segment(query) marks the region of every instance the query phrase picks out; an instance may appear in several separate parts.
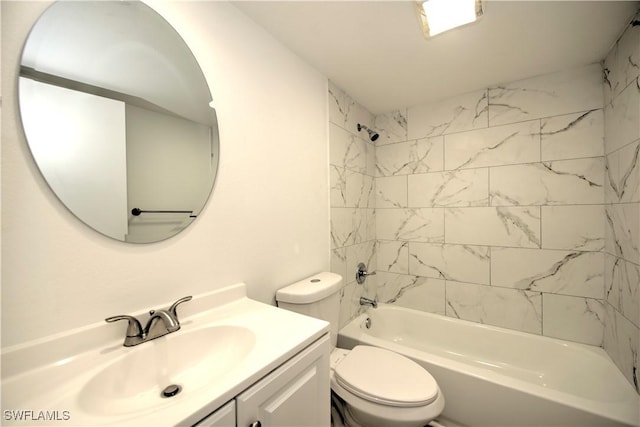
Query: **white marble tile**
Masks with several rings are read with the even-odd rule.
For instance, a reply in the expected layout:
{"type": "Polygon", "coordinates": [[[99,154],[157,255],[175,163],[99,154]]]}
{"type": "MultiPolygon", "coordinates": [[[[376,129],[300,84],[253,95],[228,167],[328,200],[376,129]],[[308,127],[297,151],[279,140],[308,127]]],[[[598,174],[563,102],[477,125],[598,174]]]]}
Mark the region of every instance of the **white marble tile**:
{"type": "Polygon", "coordinates": [[[375,186],[376,190],[375,205],[376,208],[403,208],[408,206],[407,201],[407,175],[399,175],[401,176],[379,177],[375,177],[375,186]]]}
{"type": "Polygon", "coordinates": [[[446,315],[452,317],[531,333],[542,334],[542,298],[541,293],[537,292],[526,291],[450,281],[446,281],[446,315]]]}
{"type": "Polygon", "coordinates": [[[532,162],[540,161],[540,120],[525,122],[464,132],[444,136],[445,170],[461,169],[532,162]]]}
{"type": "Polygon", "coordinates": [[[444,315],[445,313],[445,281],[436,279],[384,272],[379,272],[377,279],[378,283],[376,295],[377,300],[382,303],[393,304],[402,307],[444,315]]]}
{"type": "Polygon", "coordinates": [[[334,249],[354,244],[355,240],[354,226],[354,221],[355,209],[349,208],[331,208],[331,248],[334,249]]]}
{"type": "Polygon", "coordinates": [[[500,124],[511,123],[602,108],[603,104],[602,73],[601,65],[597,63],[588,66],[535,77],[489,88],[489,125],[494,126],[500,124]]]}
{"type": "Polygon", "coordinates": [[[597,251],[604,249],[605,243],[605,207],[601,205],[571,205],[567,206],[542,206],[542,249],[555,249],[597,251]]]}
{"type": "Polygon", "coordinates": [[[605,267],[605,294],[606,300],[629,320],[640,328],[640,266],[626,261],[613,255],[605,254],[606,258],[605,267]]]}
{"type": "Polygon", "coordinates": [[[601,299],[604,295],[604,254],[600,252],[588,252],[509,248],[491,248],[491,285],[497,286],[550,293],[601,299]]]}
{"type": "Polygon", "coordinates": [[[375,204],[374,179],[373,177],[358,172],[346,171],[346,207],[374,208],[375,204]]]}
{"type": "Polygon", "coordinates": [[[346,131],[340,127],[334,124],[330,124],[329,130],[330,150],[330,164],[335,166],[362,173],[367,173],[367,151],[368,147],[366,142],[360,138],[346,131]]]}
{"type": "Polygon", "coordinates": [[[631,203],[627,204],[621,204],[607,205],[606,210],[605,250],[609,253],[630,261],[636,264],[640,264],[640,203],[631,203]]]}
{"type": "Polygon", "coordinates": [[[393,240],[427,242],[443,242],[444,238],[444,213],[442,209],[434,208],[418,208],[414,209],[376,209],[376,228],[377,238],[383,240],[393,240]]]}
{"type": "Polygon", "coordinates": [[[346,124],[350,113],[352,109],[356,104],[354,100],[349,97],[346,93],[331,82],[329,82],[328,94],[329,102],[329,121],[342,127],[346,124]]]}
{"type": "Polygon", "coordinates": [[[378,240],[377,259],[377,265],[379,270],[382,271],[405,274],[409,274],[409,242],[378,240]]]}
{"type": "Polygon", "coordinates": [[[347,271],[347,264],[346,247],[341,247],[339,248],[332,248],[331,253],[330,264],[331,272],[341,275],[343,278],[343,284],[348,283],[348,279],[346,275],[347,271]]]}
{"type": "Polygon", "coordinates": [[[488,206],[489,202],[488,193],[489,180],[487,168],[480,169],[468,169],[464,170],[408,175],[408,202],[410,207],[427,207],[488,206]]]}
{"type": "Polygon", "coordinates": [[[347,190],[346,169],[335,165],[330,165],[330,203],[331,207],[347,207],[347,190]]]}
{"type": "Polygon", "coordinates": [[[354,318],[364,311],[362,307],[359,303],[359,298],[365,295],[365,288],[362,286],[357,284],[356,281],[351,281],[340,290],[340,304],[339,323],[341,328],[354,318]]]}
{"type": "Polygon", "coordinates": [[[604,109],[605,119],[605,152],[610,153],[640,138],[640,76],[636,81],[628,86],[610,102],[606,104],[604,109]]]}
{"type": "Polygon", "coordinates": [[[492,206],[542,205],[595,204],[604,202],[604,157],[568,160],[496,167],[490,169],[490,202],[492,206]]]}
{"type": "Polygon", "coordinates": [[[365,209],[357,208],[352,210],[352,227],[351,232],[353,236],[352,244],[357,244],[365,242],[370,240],[369,227],[369,223],[370,217],[369,213],[370,209],[365,209]]]}
{"type": "MultiPolygon", "coordinates": [[[[346,247],[346,272],[345,281],[350,281],[355,280],[356,273],[358,264],[361,262],[365,264],[369,272],[375,272],[377,269],[377,246],[374,240],[370,240],[365,242],[346,247]]],[[[368,277],[366,282],[371,282],[368,277]]]]}
{"type": "Polygon", "coordinates": [[[373,127],[374,116],[363,107],[355,102],[348,94],[331,82],[329,82],[328,98],[329,108],[329,121],[341,127],[350,133],[355,135],[358,133],[357,128],[358,123],[363,124],[369,127],[373,127]]]}
{"type": "Polygon", "coordinates": [[[605,87],[605,102],[608,103],[613,97],[617,95],[640,75],[640,26],[635,26],[629,25],[606,58],[604,63],[605,87]]]}
{"type": "Polygon", "coordinates": [[[482,284],[490,284],[490,269],[489,248],[484,246],[453,245],[447,244],[437,244],[409,242],[409,273],[413,275],[482,284]]]}
{"type": "Polygon", "coordinates": [[[366,140],[366,169],[365,174],[374,177],[376,174],[376,147],[373,142],[366,140]]]}
{"type": "Polygon", "coordinates": [[[411,141],[380,146],[376,148],[376,176],[387,176],[402,175],[435,171],[439,171],[443,169],[443,137],[434,137],[411,141]]]}
{"type": "Polygon", "coordinates": [[[602,347],[604,330],[605,309],[602,301],[593,299],[551,294],[543,294],[543,335],[602,347]]]}
{"type": "Polygon", "coordinates": [[[469,208],[445,208],[445,243],[455,243],[473,245],[520,247],[540,248],[540,207],[471,207],[469,208]]]}
{"type": "Polygon", "coordinates": [[[542,160],[557,160],[604,156],[604,114],[602,109],[541,119],[541,154],[542,160]]]}
{"type": "Polygon", "coordinates": [[[366,209],[353,209],[353,224],[352,228],[353,238],[353,243],[360,243],[376,239],[376,218],[375,209],[366,209]]]}
{"type": "Polygon", "coordinates": [[[608,203],[631,202],[640,202],[640,141],[637,141],[611,153],[606,158],[606,200],[608,203]]]}
{"type": "Polygon", "coordinates": [[[369,240],[373,240],[377,239],[377,231],[376,210],[374,209],[367,209],[368,219],[367,227],[368,227],[367,233],[368,239],[369,240]]]}
{"type": "Polygon", "coordinates": [[[634,384],[633,377],[634,370],[640,373],[640,367],[638,360],[638,354],[640,351],[640,328],[636,327],[632,323],[610,305],[608,302],[605,306],[605,313],[604,348],[632,386],[640,393],[640,384],[634,384]]]}
{"type": "Polygon", "coordinates": [[[374,127],[381,137],[374,142],[378,146],[391,143],[408,141],[408,130],[407,111],[406,110],[396,111],[376,116],[374,122],[374,127]]]}
{"type": "Polygon", "coordinates": [[[488,127],[487,116],[487,91],[483,89],[479,91],[468,93],[433,103],[416,106],[408,109],[408,138],[413,139],[436,136],[473,129],[488,127]]]}

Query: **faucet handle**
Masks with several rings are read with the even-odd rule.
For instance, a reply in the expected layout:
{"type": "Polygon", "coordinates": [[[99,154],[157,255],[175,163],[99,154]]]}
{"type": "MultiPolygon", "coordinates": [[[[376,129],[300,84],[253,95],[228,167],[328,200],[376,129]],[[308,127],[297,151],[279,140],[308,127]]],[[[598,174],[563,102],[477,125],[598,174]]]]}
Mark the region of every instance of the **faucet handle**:
{"type": "Polygon", "coordinates": [[[178,318],[176,308],[177,310],[177,306],[185,302],[192,300],[192,296],[188,296],[181,298],[175,302],[170,306],[168,310],[174,317],[177,321],[178,318]]]}
{"type": "Polygon", "coordinates": [[[143,337],[144,335],[142,327],[138,319],[132,316],[126,315],[119,315],[115,316],[109,317],[105,319],[106,322],[111,323],[121,320],[128,320],[128,325],[126,333],[126,337],[143,337]]]}
{"type": "Polygon", "coordinates": [[[366,265],[364,263],[360,262],[357,267],[356,275],[356,280],[358,284],[363,284],[368,276],[371,276],[376,275],[376,272],[368,272],[367,269],[366,265]]]}

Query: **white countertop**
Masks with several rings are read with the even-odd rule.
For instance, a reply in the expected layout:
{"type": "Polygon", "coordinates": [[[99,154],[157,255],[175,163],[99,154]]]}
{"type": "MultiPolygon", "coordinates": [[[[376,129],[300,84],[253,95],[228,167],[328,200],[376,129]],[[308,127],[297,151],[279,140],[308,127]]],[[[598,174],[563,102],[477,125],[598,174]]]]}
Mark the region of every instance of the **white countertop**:
{"type": "MultiPolygon", "coordinates": [[[[199,296],[179,308],[181,330],[129,349],[122,344],[126,322],[121,325],[122,335],[117,339],[112,338],[115,326],[100,322],[68,333],[6,349],[2,352],[2,395],[3,425],[62,425],[66,426],[113,425],[157,426],[176,425],[192,425],[212,412],[329,331],[329,323],[248,299],[244,283],[199,296]],[[160,399],[148,408],[128,413],[113,413],[108,410],[97,411],[85,405],[82,395],[88,382],[107,367],[145,346],[171,346],[172,337],[215,326],[233,326],[245,328],[253,332],[255,339],[251,351],[230,370],[216,377],[214,381],[194,390],[188,390],[188,386],[179,394],[169,399],[160,399]],[[28,421],[7,420],[6,411],[33,411],[28,421]],[[49,416],[59,417],[60,421],[34,421],[40,411],[50,411],[49,416]],[[104,336],[112,337],[101,342],[104,336]]],[[[106,394],[118,392],[113,390],[104,390],[106,394]]]]}

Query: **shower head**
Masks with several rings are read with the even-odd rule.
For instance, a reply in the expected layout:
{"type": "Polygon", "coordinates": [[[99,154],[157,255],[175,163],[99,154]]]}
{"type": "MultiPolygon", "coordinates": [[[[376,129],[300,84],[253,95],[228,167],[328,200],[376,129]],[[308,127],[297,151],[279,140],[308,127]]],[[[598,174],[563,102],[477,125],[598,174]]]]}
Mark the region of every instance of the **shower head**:
{"type": "Polygon", "coordinates": [[[358,123],[357,125],[357,129],[359,132],[364,129],[365,130],[366,130],[369,135],[370,140],[373,142],[377,140],[379,136],[380,135],[376,132],[370,129],[366,126],[358,123]]]}

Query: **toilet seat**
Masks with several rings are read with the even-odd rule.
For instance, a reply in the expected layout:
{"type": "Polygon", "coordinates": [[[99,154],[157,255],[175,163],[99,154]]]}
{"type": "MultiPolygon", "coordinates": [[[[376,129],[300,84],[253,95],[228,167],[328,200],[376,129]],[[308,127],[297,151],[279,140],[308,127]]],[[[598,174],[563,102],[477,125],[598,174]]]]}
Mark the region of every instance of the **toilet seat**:
{"type": "Polygon", "coordinates": [[[393,407],[423,407],[435,401],[439,394],[439,389],[435,380],[428,372],[415,362],[403,356],[385,349],[369,346],[356,346],[347,355],[343,357],[335,367],[335,382],[347,391],[367,401],[382,405],[393,407]]]}

